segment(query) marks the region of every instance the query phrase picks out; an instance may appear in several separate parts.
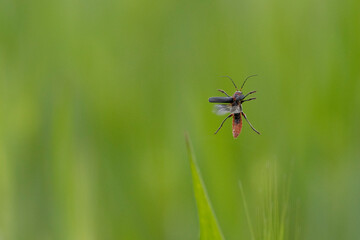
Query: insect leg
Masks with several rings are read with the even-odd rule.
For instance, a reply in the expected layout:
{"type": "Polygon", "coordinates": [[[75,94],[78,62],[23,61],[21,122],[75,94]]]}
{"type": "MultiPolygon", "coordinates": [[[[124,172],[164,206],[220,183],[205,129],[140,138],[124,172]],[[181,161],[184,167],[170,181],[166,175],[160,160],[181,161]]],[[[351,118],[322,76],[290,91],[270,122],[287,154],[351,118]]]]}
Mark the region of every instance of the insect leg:
{"type": "Polygon", "coordinates": [[[243,112],[240,113],[244,116],[245,119],[253,130],[260,135],[260,131],[259,133],[251,124],[247,118],[245,113],[243,112]]]}
{"type": "Polygon", "coordinates": [[[242,103],[248,101],[255,100],[257,98],[252,98],[244,100],[243,99],[242,103]]]}
{"type": "Polygon", "coordinates": [[[250,92],[243,97],[245,98],[249,95],[255,93],[256,93],[256,91],[252,91],[250,92]]]}
{"type": "Polygon", "coordinates": [[[217,134],[218,132],[222,127],[224,123],[228,118],[232,117],[233,114],[231,114],[225,118],[222,122],[220,126],[214,134],[217,134]]]}
{"type": "Polygon", "coordinates": [[[231,97],[223,90],[219,89],[217,90],[225,94],[226,96],[231,97]]]}

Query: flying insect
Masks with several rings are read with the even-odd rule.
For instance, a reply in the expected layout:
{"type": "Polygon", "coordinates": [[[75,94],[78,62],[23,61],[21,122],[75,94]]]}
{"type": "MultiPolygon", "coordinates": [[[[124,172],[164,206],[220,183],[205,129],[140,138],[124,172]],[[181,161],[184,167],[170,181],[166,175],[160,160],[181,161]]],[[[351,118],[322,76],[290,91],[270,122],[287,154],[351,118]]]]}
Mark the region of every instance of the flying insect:
{"type": "Polygon", "coordinates": [[[241,131],[242,127],[242,115],[248,123],[254,132],[255,131],[258,135],[260,132],[255,129],[249,121],[246,115],[243,111],[242,104],[248,101],[254,100],[257,98],[253,98],[245,99],[250,95],[256,93],[256,91],[252,91],[244,95],[242,92],[242,89],[248,79],[258,75],[252,75],[247,77],[239,90],[233,80],[228,76],[222,76],[229,78],[232,82],[236,90],[233,96],[228,95],[224,90],[219,89],[217,90],[226,95],[226,97],[210,97],[209,100],[210,103],[222,103],[215,105],[214,112],[219,115],[229,114],[222,122],[220,126],[216,131],[215,134],[217,134],[227,119],[233,117],[232,129],[233,137],[236,138],[238,137],[241,131]]]}

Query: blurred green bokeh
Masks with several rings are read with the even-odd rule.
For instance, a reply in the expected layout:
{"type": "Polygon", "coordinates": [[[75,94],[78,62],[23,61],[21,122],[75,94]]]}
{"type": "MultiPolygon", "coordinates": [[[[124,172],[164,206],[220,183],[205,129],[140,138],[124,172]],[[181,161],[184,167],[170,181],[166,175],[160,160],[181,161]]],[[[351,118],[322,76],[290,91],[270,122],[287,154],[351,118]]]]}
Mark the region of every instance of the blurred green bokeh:
{"type": "Polygon", "coordinates": [[[291,178],[290,191],[289,225],[300,229],[300,239],[356,239],[360,234],[360,93],[360,2],[356,0],[300,1],[271,0],[217,1],[153,1],[135,0],[107,1],[21,1],[2,0],[0,7],[0,240],[91,239],[198,239],[199,227],[184,139],[184,131],[190,134],[207,189],[226,239],[249,239],[250,233],[247,225],[238,184],[240,178],[248,199],[251,214],[255,222],[264,173],[268,161],[276,162],[279,185],[291,178]],[[233,140],[229,121],[218,135],[213,135],[223,118],[212,113],[212,105],[207,102],[208,97],[221,95],[216,89],[221,88],[230,93],[235,92],[231,82],[218,76],[229,75],[239,84],[252,73],[260,76],[247,81],[244,91],[257,90],[256,101],[244,103],[244,110],[252,123],[263,135],[257,136],[246,123],[238,139],[233,140]]]}

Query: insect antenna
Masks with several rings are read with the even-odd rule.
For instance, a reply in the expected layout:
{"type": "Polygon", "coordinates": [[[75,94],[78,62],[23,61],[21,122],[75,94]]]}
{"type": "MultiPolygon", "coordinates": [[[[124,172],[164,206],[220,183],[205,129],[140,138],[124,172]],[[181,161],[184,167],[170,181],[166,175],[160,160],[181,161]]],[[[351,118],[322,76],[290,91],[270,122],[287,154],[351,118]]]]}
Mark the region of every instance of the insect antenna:
{"type": "Polygon", "coordinates": [[[240,91],[241,91],[244,85],[249,78],[256,76],[259,76],[256,74],[254,75],[248,76],[245,80],[240,89],[240,91]]]}
{"type": "Polygon", "coordinates": [[[237,91],[238,89],[233,80],[228,76],[222,76],[220,77],[225,77],[229,78],[232,82],[236,89],[237,91]]]}

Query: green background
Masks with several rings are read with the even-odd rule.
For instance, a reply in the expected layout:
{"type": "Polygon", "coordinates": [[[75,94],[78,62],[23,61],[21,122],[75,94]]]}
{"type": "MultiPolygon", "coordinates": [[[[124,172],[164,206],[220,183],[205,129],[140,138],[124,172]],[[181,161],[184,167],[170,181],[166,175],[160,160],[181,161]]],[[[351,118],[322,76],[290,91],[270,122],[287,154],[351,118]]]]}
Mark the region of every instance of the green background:
{"type": "Polygon", "coordinates": [[[360,2],[356,0],[316,0],[290,1],[280,0],[164,1],[127,0],[113,1],[80,0],[48,1],[43,0],[25,1],[2,0],[0,7],[0,239],[21,239],[131,239],[198,239],[199,228],[184,137],[185,130],[189,132],[209,196],[226,239],[249,239],[249,230],[244,213],[238,180],[242,181],[253,221],[258,227],[259,204],[269,163],[275,165],[280,192],[273,192],[282,198],[281,185],[289,183],[288,239],[293,239],[293,229],[300,232],[299,239],[356,239],[360,234],[360,20],[360,2]],[[236,141],[232,137],[230,120],[217,135],[213,135],[223,118],[212,113],[212,104],[208,103],[208,97],[222,95],[215,90],[220,88],[232,94],[234,90],[230,80],[218,76],[230,75],[239,86],[246,77],[253,74],[260,75],[247,81],[244,92],[257,90],[256,100],[244,104],[244,110],[252,123],[263,135],[254,134],[245,121],[242,133],[236,141]]]}

